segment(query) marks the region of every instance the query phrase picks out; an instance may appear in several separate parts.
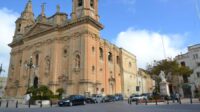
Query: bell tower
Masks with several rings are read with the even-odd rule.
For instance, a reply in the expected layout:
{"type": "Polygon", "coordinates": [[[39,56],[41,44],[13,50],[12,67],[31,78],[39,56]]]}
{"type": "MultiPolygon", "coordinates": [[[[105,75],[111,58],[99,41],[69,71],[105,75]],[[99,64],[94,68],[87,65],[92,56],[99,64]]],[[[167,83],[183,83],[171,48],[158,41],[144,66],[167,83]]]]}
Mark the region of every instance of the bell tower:
{"type": "Polygon", "coordinates": [[[73,8],[72,12],[71,17],[72,15],[72,19],[76,19],[87,16],[92,17],[94,20],[99,21],[98,8],[98,0],[71,0],[73,1],[73,5],[72,10],[73,8]]]}
{"type": "Polygon", "coordinates": [[[16,37],[24,34],[25,33],[26,27],[28,27],[34,24],[35,23],[33,10],[32,9],[32,2],[33,1],[29,0],[27,4],[26,5],[25,9],[21,14],[21,16],[17,19],[16,24],[15,36],[13,37],[16,37]]]}

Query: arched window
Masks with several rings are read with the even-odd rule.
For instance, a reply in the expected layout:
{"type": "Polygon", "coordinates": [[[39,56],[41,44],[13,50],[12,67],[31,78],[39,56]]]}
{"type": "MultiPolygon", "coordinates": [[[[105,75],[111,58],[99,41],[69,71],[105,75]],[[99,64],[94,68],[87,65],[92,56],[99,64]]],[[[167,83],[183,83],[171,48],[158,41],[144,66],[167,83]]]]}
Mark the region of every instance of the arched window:
{"type": "Polygon", "coordinates": [[[95,66],[92,66],[92,72],[96,71],[95,70],[95,66]]]}
{"type": "Polygon", "coordinates": [[[38,77],[35,77],[34,79],[33,86],[34,84],[34,88],[38,88],[38,77]]]}
{"type": "Polygon", "coordinates": [[[83,5],[83,0],[78,0],[78,7],[84,6],[83,5]]]}
{"type": "Polygon", "coordinates": [[[39,54],[36,54],[36,58],[35,56],[36,62],[36,66],[40,65],[39,64],[39,54]]]}
{"type": "Polygon", "coordinates": [[[95,47],[93,45],[92,50],[93,54],[95,51],[95,47]]]}
{"type": "Polygon", "coordinates": [[[90,0],[90,5],[93,9],[94,7],[94,0],[90,0]]]}
{"type": "Polygon", "coordinates": [[[100,46],[99,51],[100,55],[99,53],[100,59],[104,60],[103,59],[103,50],[100,46]]]}
{"type": "Polygon", "coordinates": [[[80,55],[76,55],[75,62],[75,66],[76,68],[80,68],[80,55]]]}
{"type": "Polygon", "coordinates": [[[120,62],[119,56],[117,56],[116,59],[117,64],[121,63],[120,62]]]}
{"type": "Polygon", "coordinates": [[[110,51],[108,54],[108,61],[112,62],[112,53],[110,51]]]}

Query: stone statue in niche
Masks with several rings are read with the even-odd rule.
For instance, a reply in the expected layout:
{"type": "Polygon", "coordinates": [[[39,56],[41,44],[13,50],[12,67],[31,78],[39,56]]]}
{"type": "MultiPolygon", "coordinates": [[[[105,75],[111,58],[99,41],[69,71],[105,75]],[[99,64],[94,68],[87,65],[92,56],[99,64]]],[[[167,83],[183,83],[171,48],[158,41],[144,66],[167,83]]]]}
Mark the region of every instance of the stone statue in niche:
{"type": "Polygon", "coordinates": [[[50,70],[50,57],[48,55],[45,60],[45,74],[49,74],[50,70]]]}
{"type": "Polygon", "coordinates": [[[76,55],[75,60],[75,68],[78,69],[80,68],[80,56],[78,55],[76,55]]]}

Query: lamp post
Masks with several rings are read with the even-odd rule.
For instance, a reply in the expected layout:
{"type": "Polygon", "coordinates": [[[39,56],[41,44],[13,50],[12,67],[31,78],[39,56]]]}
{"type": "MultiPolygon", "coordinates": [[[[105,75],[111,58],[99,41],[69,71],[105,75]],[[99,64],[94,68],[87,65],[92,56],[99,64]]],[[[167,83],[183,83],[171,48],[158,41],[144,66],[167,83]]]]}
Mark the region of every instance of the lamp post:
{"type": "Polygon", "coordinates": [[[29,69],[28,80],[28,86],[27,91],[30,87],[30,80],[31,68],[35,67],[34,66],[32,59],[32,56],[31,56],[29,61],[28,62],[25,66],[29,69]]]}
{"type": "Polygon", "coordinates": [[[1,63],[0,70],[0,76],[2,72],[4,72],[2,65],[1,63]]]}

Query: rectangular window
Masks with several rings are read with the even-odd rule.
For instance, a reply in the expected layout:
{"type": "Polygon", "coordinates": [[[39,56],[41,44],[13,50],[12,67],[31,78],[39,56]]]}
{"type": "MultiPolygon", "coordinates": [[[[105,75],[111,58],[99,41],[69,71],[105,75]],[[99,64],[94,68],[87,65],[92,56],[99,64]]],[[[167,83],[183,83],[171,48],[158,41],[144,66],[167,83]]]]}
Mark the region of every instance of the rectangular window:
{"type": "Polygon", "coordinates": [[[199,63],[198,61],[197,66],[200,67],[200,62],[199,63]]]}
{"type": "Polygon", "coordinates": [[[198,59],[198,54],[193,54],[193,59],[198,59]]]}
{"type": "Polygon", "coordinates": [[[200,78],[200,72],[197,72],[197,77],[200,78]]]}

